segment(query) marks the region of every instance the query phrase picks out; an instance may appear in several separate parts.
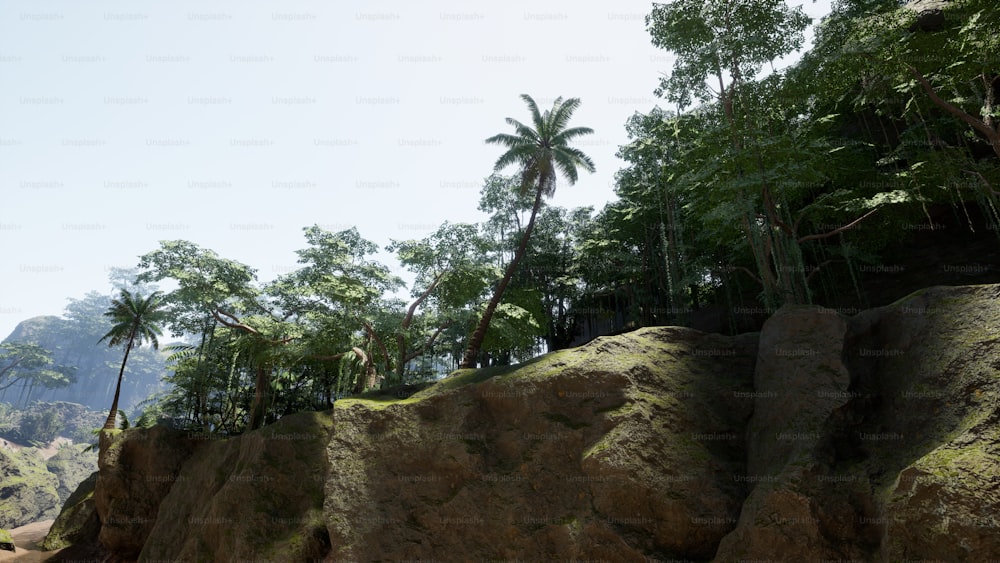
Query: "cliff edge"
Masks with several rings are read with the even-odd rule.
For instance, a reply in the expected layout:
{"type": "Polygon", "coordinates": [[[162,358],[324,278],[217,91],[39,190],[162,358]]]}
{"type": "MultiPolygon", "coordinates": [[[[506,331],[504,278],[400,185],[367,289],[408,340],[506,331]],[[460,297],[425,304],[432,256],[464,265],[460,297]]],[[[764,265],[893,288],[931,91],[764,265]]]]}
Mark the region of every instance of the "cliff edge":
{"type": "Polygon", "coordinates": [[[544,356],[512,368],[461,371],[411,397],[376,396],[339,400],[332,411],[291,415],[266,428],[224,441],[162,428],[134,429],[106,436],[91,506],[100,524],[96,540],[116,560],[219,560],[263,558],[288,561],[432,559],[567,559],[728,561],[749,558],[794,561],[826,559],[975,561],[1000,552],[997,517],[1000,498],[1000,285],[928,288],[891,305],[847,317],[820,307],[785,307],[768,320],[761,333],[728,337],[675,327],[646,328],[544,356]]]}

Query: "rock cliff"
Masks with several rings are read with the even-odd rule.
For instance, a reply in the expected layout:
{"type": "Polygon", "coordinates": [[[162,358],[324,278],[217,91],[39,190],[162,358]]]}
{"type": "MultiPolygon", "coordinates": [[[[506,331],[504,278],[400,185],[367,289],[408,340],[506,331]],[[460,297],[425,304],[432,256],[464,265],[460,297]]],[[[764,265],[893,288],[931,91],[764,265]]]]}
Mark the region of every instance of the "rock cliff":
{"type": "Polygon", "coordinates": [[[564,559],[730,561],[742,559],[892,561],[910,559],[981,561],[1000,552],[997,516],[1000,503],[1000,286],[932,287],[891,305],[847,317],[819,307],[785,307],[767,321],[761,333],[727,337],[674,327],[648,328],[544,356],[514,368],[462,371],[412,396],[373,396],[338,401],[331,412],[289,415],[269,427],[224,441],[159,428],[126,430],[106,437],[93,502],[101,548],[118,560],[375,560],[564,559]]]}
{"type": "Polygon", "coordinates": [[[59,478],[48,470],[45,460],[37,454],[35,448],[27,448],[17,451],[0,447],[0,528],[14,528],[35,521],[54,517],[58,510],[60,499],[58,492],[60,485],[59,478]]]}

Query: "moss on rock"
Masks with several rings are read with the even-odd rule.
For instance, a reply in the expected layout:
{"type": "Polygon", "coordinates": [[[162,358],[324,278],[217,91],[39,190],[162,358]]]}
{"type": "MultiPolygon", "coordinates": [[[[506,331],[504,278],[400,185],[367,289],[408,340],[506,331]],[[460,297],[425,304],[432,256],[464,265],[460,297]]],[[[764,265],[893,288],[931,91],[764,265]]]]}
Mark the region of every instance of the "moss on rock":
{"type": "Polygon", "coordinates": [[[60,549],[78,543],[86,543],[96,540],[100,526],[94,501],[94,492],[98,474],[95,470],[88,478],[84,479],[68,498],[58,516],[53,523],[43,541],[39,544],[40,548],[46,551],[60,549]]]}
{"type": "Polygon", "coordinates": [[[153,429],[102,435],[101,472],[94,495],[103,538],[119,558],[180,560],[253,559],[298,560],[501,559],[714,560],[981,560],[1000,551],[995,514],[1000,513],[996,484],[1000,477],[1000,285],[928,289],[896,303],[846,318],[820,308],[790,307],[769,320],[762,333],[728,337],[673,327],[643,329],[540,357],[519,366],[461,371],[417,393],[375,393],[338,401],[330,412],[290,415],[267,427],[232,439],[209,441],[153,429]],[[127,525],[139,516],[148,519],[148,528],[127,525]]]}
{"type": "Polygon", "coordinates": [[[284,417],[270,426],[229,439],[203,442],[187,462],[160,506],[157,520],[142,551],[140,559],[197,561],[218,558],[285,560],[306,561],[320,558],[330,549],[323,514],[323,483],[327,473],[324,451],[332,423],[330,412],[306,412],[284,417]]]}
{"type": "Polygon", "coordinates": [[[12,551],[16,551],[13,538],[8,530],[0,528],[0,550],[12,551]]]}
{"type": "Polygon", "coordinates": [[[60,502],[57,490],[59,483],[57,477],[48,471],[44,461],[37,453],[36,448],[25,448],[18,451],[0,449],[0,528],[15,528],[35,521],[55,517],[60,502]]]}
{"type": "Polygon", "coordinates": [[[731,338],[672,327],[658,327],[596,340],[584,347],[552,353],[514,367],[462,370],[403,401],[338,400],[333,411],[334,430],[327,451],[331,463],[324,508],[334,559],[383,560],[423,558],[459,553],[476,557],[608,557],[618,560],[641,560],[647,556],[709,558],[738,513],[743,488],[731,476],[743,470],[743,427],[752,405],[735,397],[750,389],[757,338],[753,335],[731,338]]]}

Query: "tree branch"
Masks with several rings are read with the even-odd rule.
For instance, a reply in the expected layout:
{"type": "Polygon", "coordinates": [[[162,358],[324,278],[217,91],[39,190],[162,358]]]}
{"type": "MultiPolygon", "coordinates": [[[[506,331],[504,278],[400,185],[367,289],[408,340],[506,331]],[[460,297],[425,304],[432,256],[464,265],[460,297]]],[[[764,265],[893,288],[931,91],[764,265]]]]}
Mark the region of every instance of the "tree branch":
{"type": "Polygon", "coordinates": [[[388,353],[387,349],[381,338],[375,333],[374,329],[368,321],[359,316],[355,317],[362,323],[368,333],[369,337],[377,344],[387,363],[391,363],[391,359],[388,353]]]}
{"type": "Polygon", "coordinates": [[[980,172],[976,171],[964,170],[963,168],[963,172],[977,176],[981,181],[990,193],[995,196],[1000,196],[1000,191],[995,190],[989,182],[980,172]]]}
{"type": "Polygon", "coordinates": [[[995,130],[984,122],[945,100],[940,97],[929,82],[914,66],[907,64],[908,69],[925,91],[933,103],[959,119],[965,122],[978,131],[986,136],[993,148],[995,153],[1000,157],[1000,134],[995,130]]]}
{"type": "Polygon", "coordinates": [[[755,275],[752,271],[744,267],[740,266],[734,266],[733,269],[742,271],[752,278],[755,281],[759,284],[763,285],[763,283],[759,277],[755,275]]]}
{"type": "Polygon", "coordinates": [[[9,379],[6,385],[0,386],[0,390],[4,390],[9,388],[18,382],[23,380],[20,376],[16,376],[9,379]]]}
{"type": "Polygon", "coordinates": [[[437,338],[447,327],[451,325],[452,321],[451,318],[439,326],[428,340],[415,351],[408,355],[405,359],[404,363],[416,358],[423,354],[425,350],[431,347],[437,338]]]}
{"type": "Polygon", "coordinates": [[[19,357],[14,360],[8,365],[0,369],[0,378],[4,377],[7,373],[15,368],[19,364],[23,361],[24,357],[19,357]]]}
{"type": "Polygon", "coordinates": [[[212,313],[216,320],[225,326],[235,329],[241,330],[247,333],[255,335],[265,339],[270,344],[285,344],[295,339],[294,337],[288,337],[281,339],[267,339],[261,332],[254,328],[241,322],[239,318],[218,308],[216,308],[212,313]],[[223,316],[224,316],[231,320],[226,320],[223,316]]]}
{"type": "Polygon", "coordinates": [[[316,355],[308,356],[312,359],[322,361],[334,361],[339,360],[350,352],[343,352],[333,355],[316,355]]]}
{"type": "Polygon", "coordinates": [[[242,330],[242,331],[253,334],[260,335],[260,332],[253,328],[241,322],[239,318],[218,308],[216,308],[212,313],[215,319],[222,324],[230,328],[242,330]]]}
{"type": "Polygon", "coordinates": [[[855,226],[862,221],[876,212],[881,208],[877,207],[848,224],[833,230],[826,233],[808,235],[798,239],[798,242],[801,243],[810,240],[818,240],[828,238],[838,234],[855,226]]]}
{"type": "Polygon", "coordinates": [[[439,273],[434,279],[430,285],[409,307],[401,325],[401,329],[405,330],[409,327],[416,310],[419,306],[432,292],[439,284],[448,270],[446,270],[439,273]]]}
{"type": "Polygon", "coordinates": [[[806,282],[809,283],[813,276],[821,270],[821,268],[831,263],[844,261],[840,259],[829,259],[815,266],[810,273],[806,275],[806,282]]]}

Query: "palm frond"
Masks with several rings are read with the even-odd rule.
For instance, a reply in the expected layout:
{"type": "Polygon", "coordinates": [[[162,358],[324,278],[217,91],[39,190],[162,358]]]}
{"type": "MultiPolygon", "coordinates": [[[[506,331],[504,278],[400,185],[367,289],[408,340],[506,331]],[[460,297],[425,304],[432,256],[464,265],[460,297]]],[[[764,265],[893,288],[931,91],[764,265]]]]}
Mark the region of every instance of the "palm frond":
{"type": "Polygon", "coordinates": [[[567,142],[579,136],[593,134],[594,130],[588,127],[575,127],[563,130],[557,134],[552,139],[552,144],[555,146],[567,144],[567,142]]]}
{"type": "Polygon", "coordinates": [[[594,133],[592,129],[585,127],[566,128],[570,119],[580,104],[579,98],[564,99],[560,96],[554,101],[552,109],[541,113],[533,97],[522,93],[521,98],[527,104],[534,128],[508,116],[505,121],[514,128],[514,134],[501,133],[487,139],[486,143],[502,145],[508,149],[497,160],[494,167],[498,171],[514,164],[521,168],[521,193],[536,189],[550,198],[555,192],[558,174],[564,175],[572,185],[577,181],[579,167],[593,173],[594,169],[593,161],[580,150],[569,146],[569,141],[581,136],[594,133]]]}
{"type": "Polygon", "coordinates": [[[174,344],[164,347],[164,351],[173,352],[165,359],[169,363],[177,362],[193,356],[197,353],[198,346],[187,344],[174,344]]]}
{"type": "Polygon", "coordinates": [[[541,132],[544,128],[543,122],[543,117],[534,99],[529,94],[521,94],[521,98],[527,105],[531,114],[533,123],[534,123],[536,131],[541,132]]]}
{"type": "Polygon", "coordinates": [[[564,101],[559,97],[554,105],[550,119],[550,131],[556,134],[564,130],[569,121],[581,102],[579,98],[571,98],[564,101]]]}

